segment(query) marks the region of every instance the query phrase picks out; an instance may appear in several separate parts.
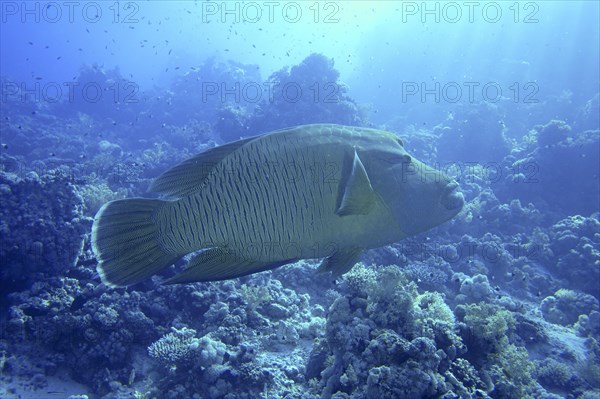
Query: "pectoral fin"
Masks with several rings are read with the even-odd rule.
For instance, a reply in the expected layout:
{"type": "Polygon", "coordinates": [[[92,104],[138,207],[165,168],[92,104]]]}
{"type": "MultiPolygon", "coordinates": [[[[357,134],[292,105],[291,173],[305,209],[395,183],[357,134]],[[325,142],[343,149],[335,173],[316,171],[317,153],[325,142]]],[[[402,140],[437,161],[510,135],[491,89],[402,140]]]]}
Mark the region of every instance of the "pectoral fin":
{"type": "Polygon", "coordinates": [[[184,271],[166,281],[167,284],[225,280],[243,276],[250,274],[272,269],[295,261],[295,259],[285,260],[271,263],[248,260],[242,258],[234,255],[222,248],[212,248],[206,250],[195,256],[189,261],[188,266],[184,271]]]}
{"type": "Polygon", "coordinates": [[[342,196],[335,214],[340,216],[353,215],[364,215],[369,213],[376,200],[376,196],[366,171],[356,151],[353,156],[352,166],[349,172],[350,174],[344,183],[345,185],[342,192],[342,196]]]}
{"type": "Polygon", "coordinates": [[[317,270],[318,273],[330,272],[335,279],[347,272],[358,262],[363,250],[360,248],[347,248],[336,252],[330,256],[324,259],[317,270]]]}

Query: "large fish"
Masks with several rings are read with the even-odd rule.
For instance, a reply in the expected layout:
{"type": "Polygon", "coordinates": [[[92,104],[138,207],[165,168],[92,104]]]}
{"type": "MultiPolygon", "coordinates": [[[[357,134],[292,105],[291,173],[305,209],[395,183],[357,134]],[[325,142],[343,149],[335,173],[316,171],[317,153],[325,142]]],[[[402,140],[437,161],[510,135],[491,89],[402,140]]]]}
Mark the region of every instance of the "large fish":
{"type": "Polygon", "coordinates": [[[170,169],[157,178],[150,187],[151,191],[173,198],[169,200],[132,198],[108,202],[97,212],[92,230],[92,244],[99,263],[97,269],[103,282],[111,286],[126,286],[140,282],[188,254],[194,253],[186,269],[167,282],[176,283],[230,279],[270,269],[302,259],[325,258],[318,269],[338,276],[351,269],[364,250],[390,244],[438,225],[452,218],[461,210],[464,200],[457,183],[444,174],[425,165],[408,154],[400,138],[391,133],[367,128],[321,124],[299,126],[233,142],[206,151],[170,169]]]}

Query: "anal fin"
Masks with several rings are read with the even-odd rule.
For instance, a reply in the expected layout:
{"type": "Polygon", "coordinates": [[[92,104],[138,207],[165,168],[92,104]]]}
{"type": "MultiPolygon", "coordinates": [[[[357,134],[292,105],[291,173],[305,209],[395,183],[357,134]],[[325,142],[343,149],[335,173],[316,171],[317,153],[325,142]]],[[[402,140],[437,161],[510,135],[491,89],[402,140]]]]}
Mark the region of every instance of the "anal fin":
{"type": "Polygon", "coordinates": [[[184,271],[166,281],[167,284],[184,283],[207,281],[215,281],[231,279],[275,268],[295,261],[297,259],[292,259],[272,262],[256,261],[244,259],[229,252],[225,249],[221,248],[212,248],[204,251],[195,256],[189,261],[188,266],[184,271]]]}
{"type": "Polygon", "coordinates": [[[324,259],[317,270],[318,273],[330,272],[334,278],[338,277],[349,271],[358,261],[363,251],[361,248],[347,248],[335,252],[335,253],[324,259]]]}

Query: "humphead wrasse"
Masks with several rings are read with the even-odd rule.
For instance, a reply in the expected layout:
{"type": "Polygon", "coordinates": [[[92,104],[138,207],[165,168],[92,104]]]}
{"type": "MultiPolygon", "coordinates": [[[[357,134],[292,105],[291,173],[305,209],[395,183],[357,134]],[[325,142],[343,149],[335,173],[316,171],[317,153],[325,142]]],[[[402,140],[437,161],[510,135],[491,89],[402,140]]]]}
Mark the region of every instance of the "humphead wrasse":
{"type": "Polygon", "coordinates": [[[302,259],[324,258],[318,270],[339,276],[352,268],[364,250],[390,244],[438,225],[454,217],[462,208],[464,200],[456,182],[444,174],[425,165],[408,154],[399,138],[391,133],[367,128],[320,124],[299,126],[241,140],[210,149],[185,161],[162,174],[150,185],[150,191],[172,198],[171,200],[134,198],[108,202],[97,213],[92,230],[92,246],[99,262],[97,268],[103,282],[111,286],[129,286],[150,277],[188,254],[193,254],[186,269],[166,282],[180,283],[229,279],[270,269],[302,259]]]}

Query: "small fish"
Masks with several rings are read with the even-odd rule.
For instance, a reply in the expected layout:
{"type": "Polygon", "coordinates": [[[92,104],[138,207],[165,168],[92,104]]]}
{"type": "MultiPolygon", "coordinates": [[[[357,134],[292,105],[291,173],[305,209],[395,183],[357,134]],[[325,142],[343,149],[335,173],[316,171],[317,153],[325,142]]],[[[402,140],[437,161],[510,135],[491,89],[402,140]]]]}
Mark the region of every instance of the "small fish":
{"type": "Polygon", "coordinates": [[[272,269],[301,259],[324,258],[318,270],[336,277],[350,270],[365,250],[390,244],[432,228],[454,217],[463,208],[464,200],[456,182],[444,174],[421,163],[406,152],[403,142],[395,134],[368,128],[324,124],[298,126],[226,144],[201,153],[166,171],[151,184],[149,190],[172,198],[172,200],[134,198],[107,202],[96,214],[92,228],[92,248],[98,260],[97,270],[103,282],[110,286],[127,286],[141,282],[187,255],[203,250],[191,257],[185,270],[166,282],[171,283],[224,280],[272,269]]]}

